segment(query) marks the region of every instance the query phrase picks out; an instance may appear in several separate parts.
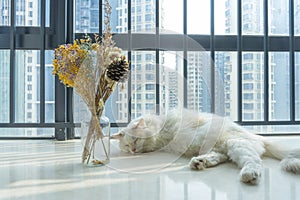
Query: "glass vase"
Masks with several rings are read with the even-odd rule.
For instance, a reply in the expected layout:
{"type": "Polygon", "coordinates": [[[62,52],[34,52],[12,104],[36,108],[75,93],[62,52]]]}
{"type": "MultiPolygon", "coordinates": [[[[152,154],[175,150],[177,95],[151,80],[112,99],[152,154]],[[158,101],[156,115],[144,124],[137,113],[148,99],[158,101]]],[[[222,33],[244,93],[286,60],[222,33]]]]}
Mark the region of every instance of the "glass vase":
{"type": "MultiPolygon", "coordinates": [[[[102,166],[108,163],[109,163],[110,157],[110,121],[108,117],[107,118],[104,114],[100,117],[99,121],[100,123],[100,127],[103,133],[104,137],[95,139],[92,142],[91,150],[91,152],[90,156],[86,161],[84,164],[88,166],[102,166]]],[[[82,122],[81,123],[81,139],[83,147],[84,147],[86,140],[86,139],[90,124],[90,121],[84,121],[82,122]]]]}

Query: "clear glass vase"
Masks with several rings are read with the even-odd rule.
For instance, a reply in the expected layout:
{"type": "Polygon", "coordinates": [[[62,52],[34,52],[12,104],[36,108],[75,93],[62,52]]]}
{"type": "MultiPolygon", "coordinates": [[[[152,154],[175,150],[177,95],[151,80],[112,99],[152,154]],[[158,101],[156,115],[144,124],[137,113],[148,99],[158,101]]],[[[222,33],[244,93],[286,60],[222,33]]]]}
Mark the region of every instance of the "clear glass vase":
{"type": "MultiPolygon", "coordinates": [[[[95,146],[91,147],[91,154],[84,164],[88,166],[102,166],[108,163],[109,163],[110,157],[110,121],[108,117],[107,117],[103,114],[100,118],[100,126],[104,136],[103,138],[95,139],[96,140],[91,142],[93,143],[94,141],[94,145],[95,146]]],[[[89,132],[90,121],[85,121],[81,122],[81,139],[83,147],[85,146],[88,130],[89,132]]]]}

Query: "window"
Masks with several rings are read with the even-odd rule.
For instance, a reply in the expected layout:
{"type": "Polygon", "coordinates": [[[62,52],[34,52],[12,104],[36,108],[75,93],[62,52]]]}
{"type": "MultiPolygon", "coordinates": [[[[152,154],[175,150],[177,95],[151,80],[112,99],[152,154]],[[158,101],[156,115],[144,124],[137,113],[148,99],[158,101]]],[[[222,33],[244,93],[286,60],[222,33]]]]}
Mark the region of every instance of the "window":
{"type": "Polygon", "coordinates": [[[152,20],[152,15],[150,14],[146,14],[145,17],[145,21],[148,22],[152,20]]]}
{"type": "Polygon", "coordinates": [[[149,71],[153,71],[154,69],[154,65],[152,64],[146,64],[146,70],[149,71]]]}
{"type": "Polygon", "coordinates": [[[155,80],[155,78],[154,74],[146,74],[146,81],[150,81],[153,80],[151,81],[155,80]]]}
{"type": "Polygon", "coordinates": [[[146,54],[146,61],[150,61],[153,60],[153,54],[146,54]]]}
{"type": "Polygon", "coordinates": [[[27,112],[27,118],[30,119],[32,118],[32,113],[31,112],[27,112]]]}
{"type": "MultiPolygon", "coordinates": [[[[114,99],[122,110],[122,116],[139,116],[145,112],[158,112],[163,113],[177,106],[187,107],[196,110],[226,115],[239,123],[247,125],[288,125],[287,132],[291,131],[294,124],[300,124],[299,51],[298,38],[300,34],[299,18],[299,1],[272,0],[260,1],[247,0],[235,1],[221,0],[217,1],[203,0],[191,0],[187,1],[177,0],[122,0],[113,2],[111,26],[118,46],[127,51],[131,64],[130,85],[125,85],[125,89],[121,91],[117,90],[114,99]],[[132,105],[130,112],[124,105],[130,101],[132,105]],[[127,4],[131,5],[131,13],[127,9],[127,4]],[[184,35],[187,40],[183,40],[184,35]]],[[[45,11],[37,9],[41,5],[34,1],[14,1],[16,11],[11,31],[1,32],[4,38],[9,38],[11,34],[18,39],[12,42],[6,41],[0,43],[0,62],[1,68],[0,101],[4,106],[0,107],[0,125],[4,123],[19,123],[36,128],[44,124],[53,129],[56,122],[67,122],[66,116],[72,113],[55,113],[55,109],[66,110],[71,101],[63,89],[57,87],[55,92],[55,80],[51,73],[52,66],[51,61],[54,48],[65,41],[66,37],[70,41],[81,38],[86,33],[101,33],[99,19],[99,0],[75,0],[74,9],[68,8],[67,13],[59,13],[60,9],[50,8],[50,4],[61,7],[65,1],[46,1],[45,11]],[[68,31],[69,20],[64,15],[75,16],[74,20],[75,38],[72,38],[73,33],[68,31]],[[31,119],[26,120],[28,103],[32,103],[31,119]],[[36,38],[50,38],[51,42],[40,43],[36,38]],[[42,27],[42,15],[50,26],[42,27]],[[16,94],[23,100],[9,99],[16,94]],[[14,87],[10,87],[10,80],[14,80],[14,87]],[[61,118],[54,119],[55,114],[59,114],[61,118]],[[50,23],[50,19],[62,16],[50,23]],[[58,36],[59,31],[68,34],[58,36]],[[25,42],[20,42],[20,38],[26,38],[25,42]],[[35,123],[28,125],[28,121],[35,123]],[[10,55],[11,50],[15,55],[10,55]],[[44,37],[39,33],[45,33],[44,37]]],[[[0,5],[1,11],[0,26],[9,26],[11,22],[10,8],[0,5]]],[[[112,119],[112,126],[117,126],[120,119],[112,119]]],[[[271,127],[267,129],[276,132],[277,128],[271,127]]],[[[121,122],[128,123],[129,117],[121,122]]]]}
{"type": "Polygon", "coordinates": [[[243,80],[253,80],[253,74],[251,73],[246,73],[248,74],[243,74],[243,80]]]}
{"type": "Polygon", "coordinates": [[[155,89],[154,84],[146,84],[145,87],[146,90],[154,90],[155,89]]]}
{"type": "Polygon", "coordinates": [[[154,108],[154,104],[152,104],[146,103],[146,110],[154,110],[155,106],[154,108]]]}
{"type": "Polygon", "coordinates": [[[252,54],[245,53],[243,56],[244,61],[245,60],[249,60],[253,59],[253,54],[251,53],[252,54]]]}
{"type": "Polygon", "coordinates": [[[146,99],[151,100],[155,99],[155,95],[153,94],[146,94],[146,99]]]}
{"type": "Polygon", "coordinates": [[[243,70],[246,71],[252,71],[253,69],[253,64],[251,63],[249,64],[244,64],[243,66],[243,70]]]}
{"type": "MultiPolygon", "coordinates": [[[[0,120],[0,131],[4,133],[3,128],[10,126],[10,131],[0,136],[1,137],[29,137],[53,137],[55,134],[54,104],[55,105],[54,99],[46,99],[46,96],[54,96],[54,79],[52,73],[52,58],[46,56],[47,49],[53,49],[54,46],[58,46],[61,41],[61,36],[57,35],[58,23],[65,23],[60,21],[65,19],[59,19],[50,23],[50,15],[54,16],[58,16],[58,9],[50,9],[50,0],[45,0],[43,5],[46,6],[42,10],[39,1],[9,1],[0,2],[0,20],[1,38],[17,37],[22,38],[26,38],[22,43],[16,40],[12,43],[0,41],[0,46],[0,55],[0,105],[0,111],[1,115],[0,120]],[[54,38],[51,42],[41,43],[41,38],[54,38]],[[13,26],[13,31],[6,31],[2,26],[13,26]],[[15,13],[10,13],[12,2],[15,7],[15,13]],[[50,116],[50,110],[46,109],[46,104],[51,106],[52,112],[50,116]],[[47,68],[51,69],[51,73],[46,74],[47,68]],[[12,21],[12,14],[14,15],[14,21],[12,21]],[[6,52],[14,52],[12,55],[6,52]],[[42,24],[42,19],[46,20],[42,24]],[[13,85],[8,83],[13,81],[13,85]],[[49,31],[50,27],[53,32],[49,31]],[[41,76],[42,72],[46,73],[41,76]]],[[[56,6],[60,6],[64,1],[57,1],[56,6]]],[[[64,91],[56,93],[64,97],[64,91]]],[[[53,55],[53,50],[48,51],[53,55]]],[[[65,112],[61,114],[65,117],[65,112]]]]}
{"type": "Polygon", "coordinates": [[[252,113],[244,113],[243,119],[246,121],[251,120],[253,120],[254,116],[254,114],[252,113]]]}
{"type": "Polygon", "coordinates": [[[27,66],[27,72],[32,72],[32,66],[27,66]]]}
{"type": "Polygon", "coordinates": [[[145,8],[146,13],[147,12],[151,12],[152,10],[152,5],[146,5],[145,8]]]}
{"type": "Polygon", "coordinates": [[[245,93],[244,95],[244,99],[247,100],[253,100],[254,98],[254,94],[252,93],[245,93]]]}
{"type": "Polygon", "coordinates": [[[244,109],[247,110],[253,110],[254,107],[252,103],[245,103],[244,105],[244,109]]]}
{"type": "Polygon", "coordinates": [[[141,74],[137,74],[136,77],[137,80],[140,81],[142,80],[142,75],[141,74]]]}
{"type": "Polygon", "coordinates": [[[247,83],[243,85],[243,89],[246,90],[253,90],[253,84],[251,83],[247,83]]]}

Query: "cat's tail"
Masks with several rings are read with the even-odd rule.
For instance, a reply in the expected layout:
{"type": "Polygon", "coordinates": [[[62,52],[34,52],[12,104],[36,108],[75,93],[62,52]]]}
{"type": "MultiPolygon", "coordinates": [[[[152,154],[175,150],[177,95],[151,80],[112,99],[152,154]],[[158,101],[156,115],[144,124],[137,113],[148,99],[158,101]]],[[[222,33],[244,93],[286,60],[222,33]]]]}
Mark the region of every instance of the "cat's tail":
{"type": "Polygon", "coordinates": [[[268,141],[264,141],[266,152],[263,154],[266,156],[271,157],[282,161],[280,163],[282,169],[286,171],[298,174],[300,173],[300,149],[295,149],[291,150],[289,149],[285,146],[277,144],[273,142],[268,141]]]}

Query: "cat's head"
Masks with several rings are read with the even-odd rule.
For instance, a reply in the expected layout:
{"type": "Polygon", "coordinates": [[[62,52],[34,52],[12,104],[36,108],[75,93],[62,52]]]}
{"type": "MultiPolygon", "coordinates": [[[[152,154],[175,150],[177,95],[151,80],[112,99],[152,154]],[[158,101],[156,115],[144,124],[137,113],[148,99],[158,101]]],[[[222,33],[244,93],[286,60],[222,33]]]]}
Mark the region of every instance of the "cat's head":
{"type": "Polygon", "coordinates": [[[118,139],[119,141],[119,146],[122,151],[129,152],[133,154],[136,153],[142,153],[151,152],[155,150],[155,139],[153,129],[152,131],[150,127],[148,127],[144,118],[140,118],[133,121],[125,128],[122,129],[119,133],[112,135],[112,139],[118,139]]]}

